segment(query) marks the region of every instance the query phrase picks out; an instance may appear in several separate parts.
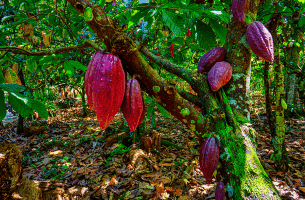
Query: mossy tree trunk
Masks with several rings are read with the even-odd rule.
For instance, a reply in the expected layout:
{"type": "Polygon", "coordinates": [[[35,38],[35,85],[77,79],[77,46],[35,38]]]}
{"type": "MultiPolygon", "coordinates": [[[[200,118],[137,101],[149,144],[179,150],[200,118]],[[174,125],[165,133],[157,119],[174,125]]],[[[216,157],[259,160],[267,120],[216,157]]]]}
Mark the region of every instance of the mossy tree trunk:
{"type": "MultiPolygon", "coordinates": [[[[293,107],[293,110],[288,110],[288,112],[294,114],[295,117],[299,117],[299,112],[301,108],[300,102],[298,96],[299,98],[299,81],[297,81],[301,78],[300,75],[300,71],[299,62],[301,49],[300,42],[302,39],[303,35],[302,30],[298,27],[293,30],[292,41],[288,43],[287,47],[286,48],[286,63],[285,67],[286,69],[287,81],[285,82],[286,92],[286,99],[288,107],[293,107]]],[[[295,22],[297,23],[299,19],[295,22]]]]}
{"type": "MultiPolygon", "coordinates": [[[[251,52],[244,47],[240,40],[244,34],[246,29],[246,25],[238,25],[233,21],[230,22],[226,45],[229,49],[227,61],[233,65],[233,78],[231,83],[226,89],[222,89],[216,93],[211,91],[206,78],[206,74],[202,74],[194,73],[187,69],[174,64],[159,56],[156,56],[145,47],[141,46],[136,46],[134,42],[121,31],[118,25],[108,18],[102,8],[95,5],[89,0],[84,1],[78,0],[68,0],[73,7],[82,15],[86,10],[91,9],[93,16],[87,23],[104,43],[107,47],[108,51],[119,56],[125,69],[130,75],[137,74],[137,78],[143,90],[153,97],[156,102],[162,106],[185,125],[196,133],[201,143],[203,142],[203,134],[214,134],[219,136],[222,155],[222,164],[223,168],[220,171],[226,185],[234,199],[250,198],[267,199],[280,199],[270,179],[265,171],[259,161],[250,137],[251,129],[242,123],[249,122],[249,95],[246,89],[246,77],[250,69],[251,52]],[[169,72],[183,79],[189,83],[198,96],[194,95],[176,87],[175,83],[163,81],[156,71],[143,59],[141,53],[169,72]],[[202,113],[193,107],[193,103],[203,109],[202,113]],[[238,41],[234,43],[236,35],[238,41]],[[238,102],[237,106],[231,102],[238,102]]],[[[251,12],[255,18],[259,1],[251,1],[251,12]]]]}
{"type": "Polygon", "coordinates": [[[285,137],[285,127],[284,110],[285,102],[284,79],[284,75],[282,70],[282,66],[280,63],[280,58],[277,31],[276,31],[280,18],[278,14],[271,23],[269,28],[273,38],[274,46],[274,60],[273,64],[275,73],[275,87],[276,99],[276,110],[275,125],[276,123],[275,135],[272,139],[272,143],[274,151],[274,159],[276,163],[277,169],[280,170],[285,171],[289,161],[288,155],[286,150],[285,137]]]}
{"type": "Polygon", "coordinates": [[[266,113],[269,127],[272,138],[276,137],[275,136],[275,129],[276,129],[273,115],[272,114],[272,101],[270,85],[269,70],[269,62],[266,62],[265,60],[264,67],[264,79],[265,93],[266,109],[266,113]]]}

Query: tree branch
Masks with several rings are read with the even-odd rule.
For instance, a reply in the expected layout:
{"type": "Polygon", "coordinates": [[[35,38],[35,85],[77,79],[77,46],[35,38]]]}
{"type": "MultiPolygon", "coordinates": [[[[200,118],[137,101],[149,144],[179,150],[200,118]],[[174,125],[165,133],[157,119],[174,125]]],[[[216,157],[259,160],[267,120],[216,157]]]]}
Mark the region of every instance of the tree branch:
{"type": "Polygon", "coordinates": [[[187,82],[192,86],[193,82],[192,73],[191,71],[173,63],[172,63],[168,60],[159,56],[154,55],[153,53],[149,51],[146,47],[142,47],[141,49],[140,47],[140,52],[143,53],[144,56],[152,60],[159,66],[169,72],[181,78],[187,82]]]}
{"type": "MultiPolygon", "coordinates": [[[[5,51],[10,52],[16,54],[21,54],[29,56],[40,56],[56,54],[63,53],[70,51],[82,50],[86,48],[91,47],[99,51],[100,51],[104,50],[102,49],[94,43],[91,41],[88,40],[83,43],[83,44],[71,46],[69,47],[57,48],[57,49],[45,51],[35,52],[30,51],[17,47],[8,46],[0,47],[0,51],[5,51]]],[[[2,55],[1,59],[3,57],[2,55]]]]}

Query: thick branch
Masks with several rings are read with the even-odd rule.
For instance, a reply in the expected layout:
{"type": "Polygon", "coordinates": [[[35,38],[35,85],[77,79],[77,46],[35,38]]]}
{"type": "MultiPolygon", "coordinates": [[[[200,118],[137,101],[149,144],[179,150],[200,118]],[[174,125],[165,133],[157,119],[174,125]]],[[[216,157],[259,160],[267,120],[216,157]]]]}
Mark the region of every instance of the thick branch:
{"type": "MultiPolygon", "coordinates": [[[[136,73],[139,80],[141,80],[145,85],[147,93],[154,96],[159,104],[160,104],[174,116],[197,134],[199,135],[205,134],[212,127],[210,120],[202,116],[198,110],[194,108],[191,104],[180,96],[176,90],[176,87],[170,84],[166,84],[151,66],[142,58],[140,53],[135,46],[133,41],[118,29],[112,21],[107,16],[100,6],[93,6],[92,2],[88,0],[84,1],[76,0],[68,0],[71,5],[82,15],[86,8],[91,8],[93,15],[93,19],[86,22],[94,31],[97,35],[105,44],[110,52],[117,54],[121,58],[122,62],[126,61],[129,67],[136,73]]],[[[198,138],[202,140],[202,136],[198,138]]]]}
{"type": "Polygon", "coordinates": [[[192,86],[193,81],[192,77],[192,73],[191,71],[180,66],[170,62],[169,60],[165,59],[160,56],[156,56],[145,47],[142,47],[140,50],[141,54],[142,52],[144,56],[152,60],[159,66],[169,72],[181,78],[187,82],[192,86]]]}

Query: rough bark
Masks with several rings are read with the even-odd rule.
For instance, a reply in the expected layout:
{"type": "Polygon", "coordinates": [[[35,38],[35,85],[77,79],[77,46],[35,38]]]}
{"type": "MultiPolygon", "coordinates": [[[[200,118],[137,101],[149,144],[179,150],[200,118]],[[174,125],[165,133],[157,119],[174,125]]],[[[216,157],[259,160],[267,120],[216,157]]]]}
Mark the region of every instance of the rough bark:
{"type": "MultiPolygon", "coordinates": [[[[205,75],[192,72],[153,55],[141,44],[138,46],[120,30],[119,26],[106,16],[105,12],[99,6],[95,6],[93,2],[89,0],[68,0],[80,15],[84,14],[85,9],[91,9],[93,16],[87,23],[107,47],[107,51],[119,56],[126,71],[131,74],[136,74],[138,80],[145,91],[152,96],[157,103],[161,105],[190,129],[196,133],[201,143],[203,143],[202,135],[208,133],[213,133],[219,136],[222,151],[221,158],[223,168],[219,170],[227,187],[232,189],[233,199],[250,199],[254,198],[261,199],[280,199],[270,179],[260,163],[256,154],[255,149],[249,136],[254,130],[242,124],[249,121],[249,94],[247,91],[246,82],[250,67],[251,52],[245,47],[241,41],[246,29],[246,24],[238,25],[231,21],[229,27],[226,46],[229,50],[227,60],[234,68],[232,81],[229,85],[228,90],[222,89],[216,93],[211,91],[205,75]],[[198,95],[194,100],[199,103],[204,110],[204,115],[194,108],[192,104],[182,97],[181,93],[177,91],[175,83],[170,83],[162,80],[161,78],[147,62],[142,58],[141,53],[147,57],[152,57],[154,62],[164,69],[174,74],[187,81],[198,95]],[[225,95],[229,92],[229,98],[225,95]]],[[[250,12],[254,20],[256,15],[259,1],[251,1],[250,12]]],[[[182,93],[186,96],[191,96],[186,93],[182,93]]]]}
{"type": "MultiPolygon", "coordinates": [[[[93,6],[87,1],[79,2],[75,0],[69,0],[72,6],[82,15],[86,8],[91,7],[93,14],[93,20],[87,22],[90,27],[95,31],[98,36],[106,45],[109,51],[120,56],[126,70],[131,74],[137,74],[142,89],[154,97],[156,102],[160,104],[179,120],[196,133],[202,143],[202,134],[214,132],[220,136],[222,148],[228,149],[227,155],[228,159],[223,159],[226,164],[226,168],[222,174],[225,178],[226,182],[233,190],[234,199],[249,198],[255,197],[261,199],[267,198],[274,199],[280,199],[272,183],[260,163],[257,157],[254,146],[252,145],[247,132],[239,127],[224,91],[218,94],[223,101],[222,105],[217,98],[216,94],[210,91],[205,75],[193,74],[179,66],[173,65],[163,60],[159,56],[153,60],[165,69],[182,78],[187,81],[198,94],[207,115],[205,117],[200,113],[187,101],[180,96],[173,83],[162,82],[160,77],[146,61],[142,58],[138,48],[145,56],[149,57],[148,52],[145,48],[140,47],[136,48],[133,42],[130,38],[119,32],[110,19],[108,19],[101,8],[93,6]],[[189,112],[184,116],[180,110],[185,109],[189,112]],[[226,123],[226,119],[230,122],[230,126],[226,123]],[[96,20],[99,15],[101,20],[96,20]]],[[[243,56],[236,54],[237,46],[234,53],[228,52],[237,60],[232,60],[233,64],[242,63],[246,70],[242,69],[236,71],[245,73],[241,75],[243,80],[234,84],[240,84],[241,88],[240,93],[246,97],[246,76],[248,73],[250,60],[251,56],[249,50],[244,54],[246,61],[243,56]]],[[[241,35],[240,30],[230,26],[233,32],[232,39],[235,34],[241,35]]],[[[249,105],[240,101],[240,105],[249,105]]],[[[255,7],[255,2],[251,7],[255,7]]],[[[253,10],[256,12],[257,7],[253,10]]],[[[240,47],[243,44],[239,43],[240,47]]],[[[235,76],[234,83],[237,77],[235,76]]]]}
{"type": "MultiPolygon", "coordinates": [[[[245,36],[247,27],[247,23],[239,23],[232,19],[229,24],[226,41],[225,48],[230,49],[228,53],[227,51],[226,61],[230,63],[233,69],[233,73],[231,81],[226,85],[229,101],[232,107],[234,107],[233,111],[237,118],[238,122],[242,122],[245,123],[250,121],[250,102],[249,104],[250,97],[249,88],[246,87],[250,85],[249,71],[250,73],[251,50],[244,45],[244,41],[243,37],[245,36]]],[[[259,0],[254,0],[256,1],[251,1],[249,11],[247,15],[251,15],[254,21],[255,20],[258,7],[259,3],[259,0]]]]}
{"type": "Polygon", "coordinates": [[[264,75],[265,94],[266,106],[266,113],[269,127],[272,138],[276,137],[275,136],[275,132],[276,126],[275,128],[274,118],[272,114],[272,102],[270,86],[269,71],[269,62],[265,62],[264,75]]]}
{"type": "Polygon", "coordinates": [[[282,66],[280,63],[280,59],[278,39],[276,28],[277,28],[280,14],[274,17],[274,21],[270,25],[270,31],[272,35],[274,44],[274,60],[273,64],[275,73],[276,97],[276,117],[275,122],[276,124],[275,137],[272,138],[272,142],[274,150],[274,159],[276,163],[278,169],[284,171],[288,163],[288,155],[286,151],[285,138],[285,130],[284,107],[285,102],[284,79],[284,75],[282,70],[282,66]]]}

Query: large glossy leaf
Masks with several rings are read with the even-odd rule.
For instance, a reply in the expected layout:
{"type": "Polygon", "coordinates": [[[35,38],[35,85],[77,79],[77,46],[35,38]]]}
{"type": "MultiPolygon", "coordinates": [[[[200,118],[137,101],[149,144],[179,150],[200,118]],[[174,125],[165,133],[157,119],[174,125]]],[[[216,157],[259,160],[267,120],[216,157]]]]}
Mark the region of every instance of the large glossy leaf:
{"type": "Polygon", "coordinates": [[[65,65],[70,65],[76,68],[77,69],[81,69],[79,70],[86,71],[87,69],[87,67],[82,64],[81,63],[77,61],[69,60],[70,61],[67,61],[66,60],[65,65]]]}
{"type": "Polygon", "coordinates": [[[187,30],[184,27],[184,23],[185,19],[178,15],[172,12],[166,11],[162,11],[162,18],[163,20],[173,33],[177,36],[184,36],[187,30]]]}
{"type": "Polygon", "coordinates": [[[67,62],[64,63],[64,68],[66,72],[69,76],[73,76],[75,71],[74,67],[72,67],[74,66],[67,62]]]}
{"type": "MultiPolygon", "coordinates": [[[[40,116],[46,119],[48,118],[48,113],[44,105],[38,101],[25,96],[20,94],[14,93],[12,93],[8,96],[14,96],[20,102],[22,101],[24,105],[26,105],[28,112],[30,112],[34,110],[38,112],[39,116],[40,116]]],[[[18,112],[17,109],[16,111],[18,112]]]]}
{"type": "Polygon", "coordinates": [[[167,118],[171,118],[172,117],[170,113],[164,108],[160,105],[158,103],[158,108],[160,112],[163,116],[167,118]]]}
{"type": "Polygon", "coordinates": [[[221,41],[221,44],[224,45],[225,43],[227,32],[227,28],[226,28],[218,22],[218,21],[211,18],[209,19],[210,21],[210,23],[213,29],[217,36],[221,41]]]}
{"type": "Polygon", "coordinates": [[[206,24],[201,21],[198,20],[196,25],[197,35],[197,39],[201,48],[208,50],[209,50],[215,47],[216,45],[216,40],[214,32],[210,26],[206,24]]]}
{"type": "Polygon", "coordinates": [[[8,97],[9,102],[14,110],[18,113],[21,114],[22,117],[27,117],[33,114],[33,109],[32,109],[28,106],[27,106],[23,100],[19,98],[14,95],[13,94],[15,93],[10,93],[10,95],[8,97]]]}
{"type": "Polygon", "coordinates": [[[4,90],[9,92],[13,92],[17,93],[23,90],[25,90],[25,87],[22,85],[15,84],[9,83],[0,83],[0,88],[4,90]]]}
{"type": "Polygon", "coordinates": [[[5,83],[5,79],[2,73],[0,73],[0,83],[5,83]]]}
{"type": "Polygon", "coordinates": [[[6,107],[4,95],[4,90],[0,89],[0,121],[1,121],[5,118],[6,114],[6,107]]]}

